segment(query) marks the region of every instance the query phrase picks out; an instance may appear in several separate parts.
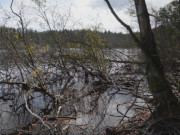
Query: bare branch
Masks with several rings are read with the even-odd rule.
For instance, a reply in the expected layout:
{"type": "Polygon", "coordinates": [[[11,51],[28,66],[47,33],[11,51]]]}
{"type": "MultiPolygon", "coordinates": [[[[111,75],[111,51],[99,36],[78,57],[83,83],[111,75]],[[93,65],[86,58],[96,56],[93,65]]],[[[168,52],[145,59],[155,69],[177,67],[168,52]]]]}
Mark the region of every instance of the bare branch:
{"type": "Polygon", "coordinates": [[[142,47],[142,46],[140,41],[137,37],[133,32],[129,25],[128,25],[125,23],[123,23],[125,22],[121,20],[115,12],[110,3],[109,0],[105,0],[105,1],[107,4],[114,17],[116,18],[118,22],[126,28],[129,32],[134,40],[141,49],[142,47]]]}
{"type": "Polygon", "coordinates": [[[51,133],[52,134],[53,134],[50,127],[43,121],[41,117],[31,111],[28,106],[27,101],[25,93],[24,95],[25,105],[27,110],[28,110],[29,113],[41,121],[43,125],[49,129],[51,133]]]}

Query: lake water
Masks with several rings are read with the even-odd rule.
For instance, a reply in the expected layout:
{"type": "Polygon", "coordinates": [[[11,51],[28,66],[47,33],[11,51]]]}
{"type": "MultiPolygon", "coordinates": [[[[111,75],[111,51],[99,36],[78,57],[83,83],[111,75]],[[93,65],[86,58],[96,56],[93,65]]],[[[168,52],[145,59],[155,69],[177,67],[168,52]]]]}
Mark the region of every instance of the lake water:
{"type": "MultiPolygon", "coordinates": [[[[112,62],[111,68],[108,71],[108,75],[112,75],[110,77],[116,84],[107,85],[103,92],[93,92],[95,84],[99,81],[98,78],[89,76],[89,83],[85,83],[83,79],[84,77],[84,72],[81,67],[80,69],[67,68],[71,69],[70,73],[72,77],[68,80],[64,70],[51,67],[49,67],[46,63],[39,67],[41,71],[46,70],[49,74],[44,75],[45,81],[47,84],[47,89],[57,97],[55,101],[39,92],[30,91],[27,99],[29,100],[28,105],[32,112],[39,115],[46,122],[49,127],[53,127],[52,131],[54,132],[63,134],[68,133],[71,135],[82,134],[96,134],[105,133],[105,129],[108,127],[114,127],[118,125],[122,118],[126,119],[133,116],[135,112],[132,107],[128,112],[127,110],[136,99],[136,103],[140,105],[143,101],[132,96],[132,94],[138,90],[142,90],[142,88],[147,88],[146,80],[138,73],[130,74],[132,70],[139,69],[137,65],[130,66],[129,64],[125,64],[112,62]],[[126,113],[126,117],[122,116],[126,113]]],[[[37,118],[36,118],[30,114],[25,106],[24,96],[25,92],[17,85],[12,85],[0,84],[0,130],[1,134],[6,134],[10,132],[16,133],[19,132],[33,134],[39,133],[42,134],[50,134],[37,118]]],[[[116,49],[116,53],[109,57],[109,59],[114,59],[118,61],[137,60],[137,54],[140,54],[139,50],[116,49]]],[[[1,81],[7,79],[19,81],[20,72],[18,71],[18,67],[13,67],[7,70],[2,66],[0,76],[1,81]]],[[[23,72],[28,75],[29,69],[25,68],[24,67],[23,72]]],[[[5,58],[1,58],[1,63],[6,63],[5,58]]],[[[101,91],[101,85],[97,85],[96,88],[99,87],[101,91]]],[[[0,54],[4,54],[3,50],[0,54]]],[[[29,77],[25,76],[25,80],[29,77]]]]}

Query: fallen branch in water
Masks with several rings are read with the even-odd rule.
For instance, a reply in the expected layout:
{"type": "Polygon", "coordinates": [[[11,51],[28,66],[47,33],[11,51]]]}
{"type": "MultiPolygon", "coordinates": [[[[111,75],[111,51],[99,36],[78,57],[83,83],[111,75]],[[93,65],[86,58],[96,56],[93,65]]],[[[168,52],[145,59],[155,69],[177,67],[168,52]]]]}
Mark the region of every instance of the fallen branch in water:
{"type": "Polygon", "coordinates": [[[33,89],[34,91],[39,92],[46,94],[53,99],[55,99],[55,96],[49,92],[46,88],[42,87],[33,86],[25,82],[18,82],[4,81],[0,81],[0,84],[4,84],[15,85],[22,85],[22,89],[26,91],[30,90],[28,89],[33,89]]]}
{"type": "Polygon", "coordinates": [[[49,129],[52,135],[53,135],[53,132],[52,132],[50,127],[43,121],[41,117],[36,114],[32,112],[28,106],[26,96],[26,94],[24,94],[25,105],[27,110],[28,110],[29,113],[41,121],[43,125],[49,129]]]}
{"type": "Polygon", "coordinates": [[[128,61],[118,60],[106,59],[106,61],[118,63],[122,63],[129,64],[127,63],[132,64],[145,64],[147,62],[135,61],[128,61]]]}

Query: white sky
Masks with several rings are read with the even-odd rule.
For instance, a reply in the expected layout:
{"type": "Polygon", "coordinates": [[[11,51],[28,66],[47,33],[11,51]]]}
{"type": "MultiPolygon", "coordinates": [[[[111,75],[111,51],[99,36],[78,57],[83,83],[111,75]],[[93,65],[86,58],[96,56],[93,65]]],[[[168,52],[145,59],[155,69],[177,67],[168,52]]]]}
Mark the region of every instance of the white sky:
{"type": "MultiPolygon", "coordinates": [[[[115,32],[125,32],[125,30],[115,19],[110,12],[104,1],[105,0],[47,0],[47,5],[51,7],[46,9],[48,13],[53,11],[54,9],[59,10],[55,13],[59,14],[59,16],[57,15],[53,18],[57,18],[56,22],[59,22],[59,27],[65,26],[64,25],[67,18],[68,20],[66,26],[66,28],[74,29],[85,28],[90,28],[95,26],[99,26],[104,30],[109,30],[115,32]],[[70,17],[66,17],[70,14],[70,17]],[[55,4],[57,6],[55,9],[55,4]],[[63,19],[65,21],[62,21],[62,17],[63,19]]],[[[16,4],[14,4],[14,10],[18,13],[20,12],[19,11],[17,7],[20,7],[20,2],[24,1],[24,7],[28,7],[23,9],[25,13],[25,19],[26,23],[31,22],[28,26],[28,28],[39,29],[37,30],[42,30],[46,28],[46,25],[42,23],[42,19],[39,19],[38,13],[32,8],[35,7],[35,6],[31,0],[14,0],[16,4]],[[38,24],[41,24],[41,29],[38,24]]],[[[113,7],[121,19],[128,24],[135,30],[137,30],[137,25],[135,22],[135,18],[131,17],[129,17],[128,8],[130,8],[132,4],[132,0],[110,0],[110,3],[111,1],[113,7]]],[[[150,10],[152,6],[153,8],[158,9],[169,3],[169,2],[173,0],[146,0],[147,5],[150,10]]],[[[0,0],[0,3],[2,7],[8,11],[9,11],[10,4],[10,0],[0,0]]],[[[18,20],[16,17],[16,21],[12,20],[15,18],[11,18],[13,19],[8,23],[7,24],[11,26],[17,26],[18,20]]],[[[47,15],[47,16],[52,24],[53,24],[52,18],[50,14],[47,15]]],[[[3,17],[6,17],[1,14],[0,19],[3,17]]],[[[4,23],[1,20],[1,24],[4,23]]]]}

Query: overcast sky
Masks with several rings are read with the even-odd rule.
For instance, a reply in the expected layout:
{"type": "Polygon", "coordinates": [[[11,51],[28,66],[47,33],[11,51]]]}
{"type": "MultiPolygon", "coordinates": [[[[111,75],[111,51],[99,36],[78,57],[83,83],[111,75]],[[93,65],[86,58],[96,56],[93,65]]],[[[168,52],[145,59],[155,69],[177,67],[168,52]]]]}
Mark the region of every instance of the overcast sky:
{"type": "MultiPolygon", "coordinates": [[[[125,30],[115,19],[112,15],[107,6],[104,0],[47,0],[47,5],[51,5],[51,10],[56,8],[53,6],[56,5],[59,13],[63,16],[69,16],[69,12],[70,14],[69,21],[67,24],[67,28],[90,28],[94,26],[99,26],[103,29],[105,30],[109,30],[115,32],[125,32],[125,30]]],[[[130,8],[133,4],[131,0],[110,0],[110,2],[115,10],[119,16],[121,18],[135,30],[137,30],[137,25],[135,22],[135,18],[131,17],[129,17],[128,8],[130,8]]],[[[151,10],[151,7],[158,9],[169,3],[169,2],[173,0],[146,0],[147,5],[151,10]]],[[[37,18],[38,17],[34,17],[32,13],[34,13],[34,15],[38,15],[37,14],[33,9],[29,10],[30,9],[24,11],[29,12],[28,15],[27,13],[29,19],[32,22],[33,19],[36,20],[36,23],[32,23],[27,27],[37,29],[43,29],[36,25],[40,23],[40,19],[38,23],[37,18]]],[[[7,10],[9,9],[11,0],[0,0],[0,3],[3,8],[7,10]]],[[[33,2],[30,1],[32,0],[14,0],[15,2],[20,4],[20,1],[24,1],[24,5],[29,7],[33,7],[33,2]]],[[[12,21],[9,25],[15,25],[18,23],[17,22],[12,23],[12,21]]],[[[19,6],[17,3],[15,6],[14,4],[14,9],[15,9],[19,6]]],[[[5,17],[2,15],[0,15],[0,17],[5,17]]],[[[59,16],[59,20],[61,19],[59,16]]],[[[66,17],[63,18],[67,19],[66,17]]],[[[19,12],[18,9],[17,12],[19,12]]],[[[50,15],[49,18],[51,18],[50,15]]]]}

